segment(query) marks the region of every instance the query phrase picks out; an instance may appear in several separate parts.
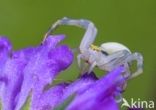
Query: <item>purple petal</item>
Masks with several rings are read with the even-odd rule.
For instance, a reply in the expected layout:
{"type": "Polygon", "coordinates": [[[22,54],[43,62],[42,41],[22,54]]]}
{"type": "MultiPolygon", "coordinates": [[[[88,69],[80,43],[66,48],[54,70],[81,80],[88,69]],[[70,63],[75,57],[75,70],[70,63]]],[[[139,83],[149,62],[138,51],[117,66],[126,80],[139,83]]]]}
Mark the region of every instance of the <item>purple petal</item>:
{"type": "Polygon", "coordinates": [[[62,97],[63,93],[65,89],[68,84],[62,83],[64,84],[60,84],[54,87],[50,88],[50,89],[45,91],[41,94],[37,94],[39,93],[35,92],[32,98],[33,102],[32,100],[31,106],[31,110],[52,110],[59,102],[60,104],[60,100],[62,97]]]}
{"type": "Polygon", "coordinates": [[[9,53],[11,51],[12,47],[12,46],[9,40],[5,37],[0,36],[0,52],[1,54],[0,55],[7,53],[9,53]]]}
{"type": "Polygon", "coordinates": [[[106,109],[104,108],[109,108],[105,110],[119,110],[118,109],[116,102],[115,104],[115,99],[113,97],[116,92],[118,92],[118,86],[120,86],[120,84],[124,82],[124,80],[121,76],[121,72],[122,73],[124,69],[123,67],[120,67],[111,72],[106,76],[101,78],[101,79],[96,81],[96,82],[92,84],[88,87],[83,90],[80,90],[78,94],[77,94],[75,98],[72,102],[68,107],[67,110],[90,110],[94,108],[97,110],[104,110],[106,109]],[[99,108],[96,108],[100,105],[104,105],[99,108]],[[106,103],[107,105],[104,104],[106,103]]]}
{"type": "Polygon", "coordinates": [[[1,72],[0,77],[2,73],[1,70],[2,72],[2,68],[4,65],[9,56],[10,54],[11,56],[11,52],[12,46],[9,40],[5,37],[0,36],[0,68],[1,66],[0,70],[0,74],[1,72]]]}
{"type": "Polygon", "coordinates": [[[2,71],[1,72],[1,73],[3,77],[0,78],[6,79],[4,81],[4,83],[7,79],[7,82],[2,84],[1,87],[0,93],[3,107],[4,110],[13,110],[15,107],[16,103],[16,99],[18,94],[20,90],[23,79],[23,74],[22,74],[24,67],[26,63],[23,59],[23,57],[19,56],[16,58],[11,58],[13,57],[8,58],[3,66],[1,66],[2,71]]]}
{"type": "MultiPolygon", "coordinates": [[[[47,97],[47,94],[52,92],[45,91],[47,92],[43,92],[46,85],[52,82],[52,81],[58,73],[64,70],[72,63],[73,59],[73,55],[71,51],[66,45],[59,46],[58,43],[65,38],[64,37],[63,35],[57,35],[55,36],[49,36],[44,42],[44,43],[36,47],[27,48],[17,51],[11,51],[12,47],[9,41],[4,37],[0,37],[0,59],[1,57],[0,64],[0,96],[2,101],[2,105],[4,110],[20,110],[23,105],[26,101],[32,90],[32,96],[34,97],[35,95],[40,96],[44,98],[43,96],[47,97]]],[[[54,93],[55,89],[53,90],[49,89],[54,93]]],[[[31,103],[35,102],[35,98],[31,103]]],[[[56,91],[58,91],[57,88],[56,91]]]]}
{"type": "MultiPolygon", "coordinates": [[[[34,94],[38,94],[39,98],[42,93],[46,85],[52,82],[52,81],[58,73],[64,70],[71,64],[73,59],[73,55],[70,49],[66,46],[57,46],[57,42],[58,44],[64,37],[57,35],[59,36],[52,37],[54,36],[49,36],[45,42],[40,46],[36,48],[35,49],[35,54],[29,56],[31,56],[29,61],[24,70],[24,77],[23,82],[19,96],[19,100],[17,105],[16,110],[19,110],[23,105],[26,101],[27,98],[30,93],[31,89],[32,91],[32,98],[34,94]],[[58,47],[55,47],[56,46],[58,47]]],[[[35,99],[31,101],[33,103],[35,99]]]]}
{"type": "Polygon", "coordinates": [[[64,91],[63,97],[61,102],[62,102],[68,98],[70,96],[81,90],[85,89],[86,88],[92,84],[95,83],[96,79],[97,81],[97,78],[93,72],[89,74],[85,73],[82,77],[81,75],[81,78],[75,81],[65,88],[67,89],[65,90],[64,91]]]}
{"type": "Polygon", "coordinates": [[[65,37],[65,35],[49,35],[45,40],[43,44],[44,45],[46,45],[49,49],[54,48],[56,47],[58,43],[62,41],[65,37]]]}
{"type": "Polygon", "coordinates": [[[33,101],[32,102],[31,110],[51,110],[55,107],[62,103],[70,96],[79,90],[80,90],[95,82],[96,78],[97,79],[94,75],[94,73],[90,74],[85,74],[80,78],[82,79],[79,79],[69,85],[65,83],[57,85],[54,87],[41,93],[35,92],[32,98],[33,101]]]}

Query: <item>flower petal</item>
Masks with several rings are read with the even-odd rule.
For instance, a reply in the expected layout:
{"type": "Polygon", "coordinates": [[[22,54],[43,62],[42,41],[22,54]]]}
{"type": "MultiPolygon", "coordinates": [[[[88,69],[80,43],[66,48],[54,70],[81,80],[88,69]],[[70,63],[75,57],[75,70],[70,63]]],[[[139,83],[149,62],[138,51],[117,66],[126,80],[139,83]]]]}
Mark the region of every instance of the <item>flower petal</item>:
{"type": "Polygon", "coordinates": [[[19,56],[15,58],[11,57],[9,57],[3,65],[3,67],[1,64],[1,74],[4,76],[0,78],[3,78],[4,83],[2,83],[0,92],[3,108],[5,110],[13,110],[15,108],[16,102],[17,97],[19,92],[20,92],[21,85],[23,80],[23,75],[22,73],[26,63],[22,56],[19,56]],[[7,79],[7,83],[6,81],[7,79]]]}
{"type": "MultiPolygon", "coordinates": [[[[34,54],[31,56],[29,61],[24,70],[24,79],[19,96],[19,100],[17,105],[16,110],[19,110],[23,105],[26,101],[27,98],[30,93],[31,89],[32,91],[32,98],[34,94],[38,94],[38,98],[41,95],[46,85],[52,82],[52,81],[59,72],[64,70],[65,69],[72,63],[73,59],[73,55],[70,49],[66,46],[60,46],[54,47],[65,37],[59,35],[54,37],[52,36],[47,37],[46,41],[40,46],[36,48],[35,49],[35,54],[34,54]]],[[[35,99],[33,98],[32,101],[33,104],[35,99]]]]}
{"type": "Polygon", "coordinates": [[[72,102],[67,108],[67,110],[91,110],[95,108],[97,110],[105,110],[105,107],[107,108],[106,110],[118,110],[118,108],[115,103],[115,99],[113,99],[113,94],[114,96],[115,92],[118,92],[117,89],[120,84],[123,83],[124,79],[121,77],[121,73],[122,73],[124,69],[123,67],[120,67],[116,69],[108,74],[106,75],[108,76],[103,77],[99,80],[98,80],[94,83],[89,86],[83,90],[80,90],[73,101],[72,102]],[[99,109],[96,107],[100,105],[102,105],[99,109]],[[103,102],[105,104],[105,103],[109,105],[104,105],[103,106],[103,102]]]}
{"type": "Polygon", "coordinates": [[[20,110],[23,105],[26,101],[27,97],[29,96],[31,91],[32,91],[32,96],[35,94],[43,96],[44,87],[52,81],[58,73],[64,70],[72,63],[73,59],[73,55],[71,51],[68,47],[69,46],[61,45],[57,45],[60,41],[64,39],[64,35],[56,35],[54,36],[48,36],[46,40],[40,45],[36,47],[27,48],[17,51],[11,51],[12,47],[9,41],[4,37],[0,37],[0,56],[2,59],[0,62],[0,94],[2,102],[3,109],[6,110],[20,110]]]}
{"type": "Polygon", "coordinates": [[[29,109],[34,110],[52,110],[59,102],[60,104],[60,100],[62,97],[63,93],[65,89],[68,84],[64,83],[58,85],[54,87],[53,87],[48,90],[42,92],[44,93],[40,94],[36,92],[33,94],[32,100],[33,100],[31,104],[31,108],[29,109]]]}

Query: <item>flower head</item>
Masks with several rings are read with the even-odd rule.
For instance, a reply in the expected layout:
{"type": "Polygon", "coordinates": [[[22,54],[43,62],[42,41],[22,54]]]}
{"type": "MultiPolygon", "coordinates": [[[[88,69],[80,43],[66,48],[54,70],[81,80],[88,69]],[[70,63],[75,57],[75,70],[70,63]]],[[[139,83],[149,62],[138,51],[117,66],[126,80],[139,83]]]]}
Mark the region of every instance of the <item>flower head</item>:
{"type": "Polygon", "coordinates": [[[73,59],[73,55],[71,51],[67,46],[63,45],[58,45],[59,42],[64,39],[64,35],[59,35],[55,36],[49,36],[43,44],[36,47],[31,47],[27,48],[17,51],[13,51],[9,42],[6,38],[2,37],[0,37],[0,43],[1,48],[0,49],[1,53],[0,55],[2,60],[0,62],[0,92],[2,104],[4,110],[20,110],[23,105],[26,101],[27,98],[30,94],[32,91],[32,102],[36,95],[40,96],[43,91],[45,86],[50,83],[51,83],[55,76],[60,72],[64,70],[71,64],[73,59]]]}
{"type": "Polygon", "coordinates": [[[4,37],[0,37],[0,59],[1,57],[0,64],[0,97],[2,104],[4,110],[21,110],[23,106],[26,102],[28,97],[31,96],[30,105],[30,110],[53,110],[59,106],[71,96],[74,95],[73,100],[64,108],[67,110],[118,110],[118,104],[115,97],[121,96],[124,84],[125,84],[127,79],[123,77],[122,73],[124,72],[125,68],[122,66],[117,67],[112,71],[100,78],[97,78],[94,72],[89,73],[85,73],[80,77],[73,81],[69,83],[65,82],[62,82],[48,89],[45,89],[49,83],[51,84],[57,75],[69,67],[73,60],[73,54],[71,50],[68,46],[64,45],[58,45],[61,40],[65,39],[63,35],[51,35],[46,38],[44,42],[40,45],[35,47],[30,47],[22,49],[17,51],[13,51],[10,43],[8,39],[4,37]]]}

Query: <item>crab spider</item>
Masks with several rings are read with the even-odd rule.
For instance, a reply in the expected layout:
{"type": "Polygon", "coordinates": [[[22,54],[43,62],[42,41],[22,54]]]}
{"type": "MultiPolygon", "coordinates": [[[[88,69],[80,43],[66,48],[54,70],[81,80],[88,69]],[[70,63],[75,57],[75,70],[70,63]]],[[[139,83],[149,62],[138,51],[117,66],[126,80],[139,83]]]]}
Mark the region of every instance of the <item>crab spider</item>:
{"type": "Polygon", "coordinates": [[[71,25],[80,27],[86,29],[86,31],[83,38],[82,39],[79,48],[79,55],[77,56],[79,68],[80,66],[82,70],[81,64],[81,60],[83,60],[89,64],[88,73],[90,73],[94,68],[96,66],[100,69],[102,70],[109,71],[113,70],[116,67],[120,65],[123,65],[126,69],[125,73],[124,75],[129,78],[132,78],[137,76],[142,73],[143,69],[143,58],[141,54],[136,52],[137,53],[131,53],[131,51],[125,46],[119,43],[115,42],[113,42],[103,43],[100,47],[93,45],[93,43],[96,37],[97,31],[96,27],[94,25],[91,21],[84,19],[72,19],[64,17],[53,24],[47,33],[46,33],[44,38],[43,41],[44,43],[45,38],[53,32],[58,26],[63,25],[71,25]],[[132,74],[129,68],[132,61],[137,61],[137,70],[133,73],[132,74]]]}

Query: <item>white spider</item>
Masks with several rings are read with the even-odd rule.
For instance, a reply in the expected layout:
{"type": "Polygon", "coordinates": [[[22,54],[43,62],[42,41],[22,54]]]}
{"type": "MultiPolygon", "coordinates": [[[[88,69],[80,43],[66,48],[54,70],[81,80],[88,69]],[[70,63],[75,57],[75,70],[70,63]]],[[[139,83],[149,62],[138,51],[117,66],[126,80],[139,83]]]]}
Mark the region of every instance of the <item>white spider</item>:
{"type": "Polygon", "coordinates": [[[125,46],[121,44],[116,42],[112,42],[104,43],[99,47],[93,45],[93,43],[96,37],[97,31],[96,27],[94,25],[91,21],[83,19],[72,19],[64,17],[64,18],[61,19],[54,23],[46,34],[43,41],[44,41],[47,36],[51,34],[51,32],[55,30],[58,26],[63,25],[71,25],[80,27],[86,29],[86,31],[83,38],[82,39],[79,48],[80,53],[79,54],[77,57],[78,59],[78,66],[82,68],[81,62],[81,58],[83,60],[89,64],[88,73],[90,73],[96,65],[100,70],[110,71],[117,67],[117,66],[122,65],[126,68],[125,76],[129,77],[127,78],[132,78],[137,76],[143,72],[143,58],[141,54],[136,52],[135,53],[131,53],[131,51],[125,46]],[[131,73],[130,69],[129,69],[132,62],[133,61],[137,61],[137,70],[133,73],[131,73]]]}

